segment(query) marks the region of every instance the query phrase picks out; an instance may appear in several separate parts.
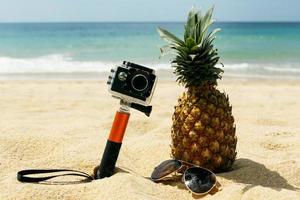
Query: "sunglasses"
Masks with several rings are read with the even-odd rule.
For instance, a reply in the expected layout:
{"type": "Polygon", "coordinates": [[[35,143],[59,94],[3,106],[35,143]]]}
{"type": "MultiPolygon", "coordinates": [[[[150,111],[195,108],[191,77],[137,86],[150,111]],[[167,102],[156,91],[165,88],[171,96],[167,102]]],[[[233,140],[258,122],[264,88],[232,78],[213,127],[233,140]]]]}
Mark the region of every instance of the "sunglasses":
{"type": "Polygon", "coordinates": [[[220,189],[220,185],[217,181],[216,176],[213,172],[205,168],[199,167],[189,163],[179,160],[171,159],[173,160],[167,160],[163,162],[156,167],[155,168],[151,175],[151,180],[155,182],[157,182],[168,179],[168,175],[170,175],[174,173],[179,173],[183,174],[182,179],[183,183],[185,184],[189,191],[190,191],[194,194],[199,195],[203,195],[208,193],[214,188],[220,189]]]}

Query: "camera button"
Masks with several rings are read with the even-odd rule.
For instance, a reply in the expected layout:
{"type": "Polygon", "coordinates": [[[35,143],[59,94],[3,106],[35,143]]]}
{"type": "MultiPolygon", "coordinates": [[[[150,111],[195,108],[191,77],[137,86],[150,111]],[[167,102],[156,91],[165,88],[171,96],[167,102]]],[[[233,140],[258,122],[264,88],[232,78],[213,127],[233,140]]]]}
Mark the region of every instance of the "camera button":
{"type": "Polygon", "coordinates": [[[121,81],[125,81],[127,77],[127,74],[124,72],[120,72],[118,75],[118,79],[121,81]]]}

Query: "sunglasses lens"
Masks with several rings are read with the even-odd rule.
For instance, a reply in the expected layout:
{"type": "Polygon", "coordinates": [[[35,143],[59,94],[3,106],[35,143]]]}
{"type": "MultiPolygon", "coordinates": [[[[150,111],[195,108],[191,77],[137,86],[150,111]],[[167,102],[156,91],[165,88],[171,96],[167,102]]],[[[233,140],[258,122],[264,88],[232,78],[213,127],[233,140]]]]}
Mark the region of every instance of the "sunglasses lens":
{"type": "Polygon", "coordinates": [[[151,180],[156,181],[157,181],[176,171],[181,168],[181,162],[177,160],[166,160],[157,166],[154,170],[151,175],[151,180]]]}
{"type": "Polygon", "coordinates": [[[185,173],[184,174],[184,181],[186,186],[193,192],[199,194],[206,193],[210,191],[214,186],[216,183],[216,178],[215,174],[203,168],[193,167],[188,169],[187,169],[185,173]]]}

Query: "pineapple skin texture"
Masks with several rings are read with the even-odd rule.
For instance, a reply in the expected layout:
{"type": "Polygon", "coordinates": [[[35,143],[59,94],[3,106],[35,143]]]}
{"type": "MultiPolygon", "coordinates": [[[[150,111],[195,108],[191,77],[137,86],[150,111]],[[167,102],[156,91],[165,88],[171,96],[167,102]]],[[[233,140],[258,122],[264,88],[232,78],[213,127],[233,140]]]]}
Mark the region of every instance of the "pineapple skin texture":
{"type": "Polygon", "coordinates": [[[230,170],[236,157],[236,152],[237,138],[235,134],[236,130],[232,114],[232,110],[229,101],[228,96],[218,90],[213,86],[206,85],[204,86],[187,88],[189,89],[178,99],[178,104],[172,117],[173,123],[171,131],[172,142],[171,147],[171,155],[173,158],[192,163],[199,166],[207,168],[214,172],[222,172],[230,170]]]}

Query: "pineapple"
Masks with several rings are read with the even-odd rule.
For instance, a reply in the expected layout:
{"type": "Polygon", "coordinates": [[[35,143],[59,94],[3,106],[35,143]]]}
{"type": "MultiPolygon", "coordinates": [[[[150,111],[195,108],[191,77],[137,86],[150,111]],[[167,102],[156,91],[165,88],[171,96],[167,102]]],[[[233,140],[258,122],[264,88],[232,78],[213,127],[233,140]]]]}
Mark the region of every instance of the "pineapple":
{"type": "Polygon", "coordinates": [[[173,123],[171,131],[172,142],[171,147],[171,154],[173,158],[178,159],[204,167],[216,172],[226,171],[230,169],[236,157],[236,151],[237,137],[234,135],[236,130],[232,113],[232,108],[230,104],[228,96],[217,89],[217,80],[222,78],[223,70],[217,66],[219,59],[217,50],[213,44],[216,33],[221,29],[208,30],[214,21],[212,19],[213,7],[202,16],[200,12],[193,9],[189,12],[187,21],[185,25],[184,37],[183,41],[163,28],[158,28],[158,32],[161,38],[167,41],[167,45],[161,48],[162,55],[171,52],[175,53],[175,57],[171,61],[172,66],[177,77],[177,81],[187,89],[178,100],[178,104],[172,117],[173,123]]]}

